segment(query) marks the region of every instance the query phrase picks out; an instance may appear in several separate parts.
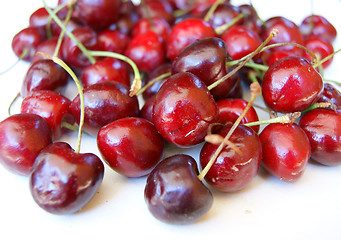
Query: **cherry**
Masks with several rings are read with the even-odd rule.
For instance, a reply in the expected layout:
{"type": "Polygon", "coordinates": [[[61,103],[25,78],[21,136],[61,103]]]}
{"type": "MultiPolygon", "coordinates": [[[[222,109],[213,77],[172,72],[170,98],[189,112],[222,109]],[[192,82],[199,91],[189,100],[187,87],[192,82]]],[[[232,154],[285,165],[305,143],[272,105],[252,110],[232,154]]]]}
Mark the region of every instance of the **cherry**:
{"type": "Polygon", "coordinates": [[[40,151],[52,143],[52,139],[51,130],[46,120],[38,115],[32,114],[16,114],[11,116],[0,122],[0,163],[9,170],[17,174],[28,176],[32,170],[34,162],[40,151]]]}
{"type": "Polygon", "coordinates": [[[140,111],[139,115],[140,117],[150,121],[151,122],[153,122],[153,109],[156,96],[157,95],[152,95],[154,96],[149,97],[145,102],[143,106],[140,111]]]}
{"type": "Polygon", "coordinates": [[[327,109],[315,109],[308,112],[302,116],[299,122],[300,127],[304,130],[308,138],[311,145],[311,158],[316,161],[324,165],[334,166],[341,164],[341,113],[339,112],[327,109]]]}
{"type": "MultiPolygon", "coordinates": [[[[229,99],[225,98],[227,99],[222,99],[216,102],[219,109],[219,120],[218,122],[223,124],[230,123],[234,123],[241,114],[242,114],[248,103],[247,101],[239,98],[233,99],[229,99]]],[[[244,116],[241,121],[241,124],[259,121],[259,118],[257,113],[255,109],[251,106],[244,116]]],[[[259,125],[258,125],[250,127],[257,133],[258,133],[259,129],[259,125]]]]}
{"type": "Polygon", "coordinates": [[[34,27],[46,27],[46,26],[49,21],[49,15],[45,8],[43,7],[41,8],[39,8],[30,15],[29,22],[29,26],[34,27]]]}
{"type": "Polygon", "coordinates": [[[257,13],[251,4],[244,4],[239,6],[240,11],[244,14],[244,18],[243,25],[254,32],[259,35],[262,33],[263,29],[263,24],[257,13]]]}
{"type": "Polygon", "coordinates": [[[29,96],[32,92],[39,90],[56,90],[56,89],[66,85],[68,81],[68,75],[66,71],[52,61],[48,59],[42,59],[32,63],[25,76],[22,86],[21,92],[21,96],[25,98],[25,97],[29,96]]]}
{"type": "Polygon", "coordinates": [[[333,84],[329,83],[324,83],[324,88],[322,93],[319,98],[317,102],[329,102],[333,104],[339,109],[341,109],[341,93],[333,84]]]}
{"type": "Polygon", "coordinates": [[[204,140],[208,128],[210,124],[215,123],[218,119],[218,108],[212,96],[206,86],[201,80],[191,73],[186,72],[182,72],[173,75],[167,79],[160,89],[156,96],[153,111],[153,121],[157,129],[164,138],[169,142],[180,147],[188,147],[196,145],[200,143],[204,140]]]}
{"type": "Polygon", "coordinates": [[[96,193],[102,181],[104,174],[104,166],[100,159],[95,155],[90,153],[82,154],[77,153],[72,150],[68,143],[57,142],[44,149],[38,156],[32,172],[30,176],[30,189],[33,199],[40,207],[48,212],[55,214],[70,214],[79,211],[96,193]]]}
{"type": "Polygon", "coordinates": [[[166,223],[177,224],[187,224],[195,222],[206,214],[212,206],[213,198],[211,191],[197,178],[198,171],[196,162],[191,156],[183,154],[177,154],[162,160],[149,175],[147,180],[144,192],[144,197],[149,210],[155,218],[166,223]]]}
{"type": "Polygon", "coordinates": [[[29,113],[36,114],[44,118],[47,122],[52,130],[54,140],[60,138],[65,129],[62,129],[62,122],[67,122],[73,125],[74,119],[72,115],[71,116],[70,107],[71,101],[67,98],[56,92],[49,90],[39,90],[34,92],[30,95],[23,99],[21,106],[21,113],[29,113]]]}
{"type": "MultiPolygon", "coordinates": [[[[190,14],[192,17],[196,17],[200,18],[203,11],[207,10],[210,7],[217,1],[215,0],[199,0],[195,1],[187,1],[187,7],[183,8],[186,10],[186,9],[190,9],[190,14]]],[[[229,0],[226,0],[222,3],[229,3],[229,0]]],[[[174,0],[178,2],[181,0],[174,0]]]]}
{"type": "Polygon", "coordinates": [[[189,18],[190,19],[185,19],[179,22],[174,25],[170,34],[168,38],[166,47],[167,57],[173,61],[180,53],[183,49],[192,43],[196,40],[211,37],[216,37],[216,33],[210,24],[203,20],[199,19],[189,18]]]}
{"type": "MultiPolygon", "coordinates": [[[[58,40],[56,37],[52,37],[39,44],[36,49],[34,56],[33,54],[32,63],[33,63],[41,59],[46,59],[46,57],[39,53],[44,53],[50,56],[53,56],[55,51],[56,45],[57,47],[58,40]]],[[[59,50],[57,56],[60,58],[62,58],[61,53],[59,50]]]]}
{"type": "Polygon", "coordinates": [[[121,32],[117,30],[105,30],[98,33],[98,46],[99,50],[104,51],[114,52],[118,53],[123,54],[128,46],[131,39],[130,36],[125,33],[121,32]]]}
{"type": "Polygon", "coordinates": [[[116,23],[112,24],[109,28],[111,30],[116,30],[128,35],[130,35],[133,27],[140,18],[139,16],[134,9],[134,10],[127,12],[124,13],[124,12],[121,13],[119,18],[116,23]]]}
{"type": "Polygon", "coordinates": [[[152,123],[142,118],[132,117],[118,119],[101,128],[97,137],[97,146],[104,160],[112,169],[121,174],[128,177],[140,177],[149,174],[163,156],[164,150],[164,141],[152,123]]]}
{"type": "Polygon", "coordinates": [[[114,81],[119,82],[125,85],[130,86],[130,73],[127,64],[117,59],[111,58],[106,58],[97,62],[84,68],[81,74],[81,82],[84,88],[96,83],[108,81],[114,81]]]}
{"type": "Polygon", "coordinates": [[[323,82],[319,73],[315,71],[314,67],[306,59],[294,56],[288,56],[290,57],[283,58],[271,65],[264,75],[262,85],[262,91],[265,104],[271,109],[277,112],[287,113],[288,112],[296,112],[304,110],[312,104],[316,102],[323,89],[323,82]]]}
{"type": "MultiPolygon", "coordinates": [[[[332,54],[333,54],[334,50],[333,45],[329,42],[325,41],[320,38],[316,36],[310,36],[305,39],[304,46],[311,50],[313,53],[317,55],[319,59],[322,59],[332,54]]],[[[331,63],[333,59],[333,57],[322,63],[322,67],[325,68],[327,68],[331,63]]],[[[311,56],[307,53],[303,56],[309,60],[311,60],[311,56]]]]}
{"type": "MultiPolygon", "coordinates": [[[[228,141],[232,142],[239,151],[233,148],[226,146],[222,149],[215,161],[205,176],[205,181],[219,191],[228,192],[236,192],[248,186],[257,174],[261,162],[262,154],[262,148],[260,140],[257,134],[250,127],[239,125],[232,134],[228,141]]],[[[206,142],[203,146],[200,153],[200,165],[203,170],[217,150],[219,145],[206,142]]],[[[232,126],[232,124],[228,124],[216,133],[224,138],[228,133],[232,126]]]]}
{"type": "Polygon", "coordinates": [[[75,9],[78,13],[80,18],[86,22],[90,27],[97,30],[101,30],[109,27],[113,23],[118,20],[121,3],[121,0],[94,0],[90,1],[86,0],[77,0],[75,7],[75,9]]]}
{"type": "MultiPolygon", "coordinates": [[[[138,101],[136,96],[132,97],[129,96],[129,87],[120,83],[112,81],[107,81],[88,86],[88,87],[83,90],[84,94],[84,130],[90,134],[96,136],[100,128],[115,120],[125,117],[133,117],[139,115],[139,108],[138,101]]],[[[79,94],[72,100],[70,107],[72,115],[74,116],[77,123],[79,124],[81,108],[79,94]]]]}
{"type": "Polygon", "coordinates": [[[144,1],[138,5],[137,9],[138,15],[139,13],[140,18],[150,18],[159,17],[164,19],[170,24],[174,23],[173,9],[172,5],[167,2],[168,1],[162,0],[147,0],[149,1],[144,1]]]}
{"type": "Polygon", "coordinates": [[[31,61],[36,49],[40,43],[46,40],[46,33],[39,27],[28,27],[23,29],[14,36],[12,42],[12,48],[15,54],[20,58],[21,58],[26,61],[31,61]],[[25,54],[24,58],[22,55],[25,54]]]}
{"type": "Polygon", "coordinates": [[[167,41],[169,35],[171,31],[171,27],[169,23],[163,18],[159,17],[154,17],[150,19],[148,18],[141,18],[134,26],[132,30],[132,36],[134,37],[138,35],[143,34],[151,30],[155,32],[157,35],[161,36],[164,41],[167,41]]]}
{"type": "MultiPolygon", "coordinates": [[[[241,13],[241,10],[236,6],[234,6],[228,3],[222,3],[224,4],[220,4],[212,14],[208,20],[208,21],[213,28],[216,28],[230,22],[235,18],[241,13]]],[[[205,17],[211,6],[208,6],[205,11],[203,11],[201,17],[205,17]]],[[[244,21],[240,20],[235,24],[240,24],[244,21]]]]}
{"type": "Polygon", "coordinates": [[[156,68],[165,62],[165,46],[162,38],[152,31],[145,32],[146,33],[133,37],[126,50],[125,55],[136,63],[137,67],[142,71],[149,72],[156,68]]]}
{"type": "MultiPolygon", "coordinates": [[[[86,25],[77,18],[73,17],[71,17],[67,23],[66,25],[66,29],[71,32],[76,29],[82,27],[86,27],[86,25]]],[[[52,20],[51,25],[52,36],[59,37],[60,33],[61,35],[62,30],[56,22],[52,20]]]]}
{"type": "Polygon", "coordinates": [[[305,170],[311,153],[311,147],[307,136],[303,130],[296,124],[290,124],[274,123],[266,126],[260,134],[260,138],[262,145],[263,154],[262,163],[265,168],[269,172],[276,177],[287,182],[296,182],[301,177],[305,170]]]}
{"type": "Polygon", "coordinates": [[[286,57],[291,56],[295,56],[295,54],[289,51],[283,50],[274,50],[270,52],[269,55],[262,55],[262,57],[265,61],[267,66],[268,65],[269,66],[273,64],[280,59],[286,57]]]}

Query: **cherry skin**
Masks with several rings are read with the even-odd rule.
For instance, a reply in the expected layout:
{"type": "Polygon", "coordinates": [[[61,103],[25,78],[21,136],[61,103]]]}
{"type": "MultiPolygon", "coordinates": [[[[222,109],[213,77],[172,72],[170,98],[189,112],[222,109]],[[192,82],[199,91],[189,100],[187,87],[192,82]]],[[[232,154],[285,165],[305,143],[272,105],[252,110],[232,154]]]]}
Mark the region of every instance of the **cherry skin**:
{"type": "Polygon", "coordinates": [[[263,24],[257,13],[252,5],[248,4],[243,4],[239,6],[240,11],[244,14],[245,14],[244,17],[243,26],[244,26],[256,33],[256,34],[261,35],[261,34],[263,30],[263,24]]]}
{"type": "Polygon", "coordinates": [[[30,15],[29,22],[29,26],[34,27],[46,27],[46,26],[49,21],[49,14],[44,7],[40,8],[39,8],[30,15]]]}
{"type": "Polygon", "coordinates": [[[55,90],[66,85],[68,81],[69,77],[68,73],[61,67],[55,63],[51,60],[47,59],[42,59],[32,63],[32,64],[25,75],[21,90],[21,96],[25,98],[25,97],[29,96],[32,92],[39,90],[55,90]]]}
{"type": "MultiPolygon", "coordinates": [[[[325,41],[318,37],[314,36],[309,36],[311,37],[306,38],[304,43],[305,47],[306,47],[318,56],[318,59],[322,59],[332,54],[334,51],[333,45],[329,42],[325,41]]],[[[322,67],[325,69],[330,65],[333,60],[333,57],[322,63],[322,67]]],[[[307,53],[303,56],[309,60],[311,60],[311,56],[307,53]]]]}
{"type": "Polygon", "coordinates": [[[175,74],[168,78],[162,86],[156,96],[153,111],[153,123],[162,136],[170,143],[182,147],[190,147],[201,143],[204,139],[210,124],[215,123],[218,119],[218,109],[216,103],[206,86],[201,80],[191,73],[184,72],[175,74]]]}
{"type": "Polygon", "coordinates": [[[341,165],[341,114],[339,111],[335,111],[326,109],[315,109],[305,114],[301,118],[299,122],[300,127],[304,130],[310,142],[311,146],[311,158],[315,161],[324,165],[331,166],[341,165]]]}
{"type": "MultiPolygon", "coordinates": [[[[228,146],[225,146],[219,154],[214,163],[205,176],[206,182],[216,189],[223,192],[236,192],[248,186],[257,174],[261,162],[262,152],[262,148],[260,140],[257,134],[250,128],[243,125],[239,125],[229,139],[241,152],[240,154],[228,146]]],[[[207,164],[215,153],[219,145],[206,142],[203,146],[200,153],[200,165],[203,170],[207,164]]],[[[233,125],[228,123],[224,128],[220,129],[216,134],[218,134],[224,138],[233,125]]]]}
{"type": "Polygon", "coordinates": [[[329,83],[324,83],[324,88],[322,93],[319,98],[317,102],[329,102],[333,104],[339,109],[341,109],[341,93],[333,84],[329,83]]]}
{"type": "Polygon", "coordinates": [[[273,64],[280,59],[290,56],[296,56],[292,52],[283,50],[273,50],[275,51],[271,51],[265,58],[264,56],[266,55],[262,55],[262,57],[265,61],[267,66],[268,65],[269,66],[273,64]]]}
{"type": "Polygon", "coordinates": [[[167,158],[161,161],[149,175],[146,184],[144,192],[144,197],[149,210],[155,218],[166,223],[177,224],[187,224],[195,222],[205,215],[211,207],[213,202],[213,197],[210,191],[197,177],[198,173],[196,161],[191,156],[183,154],[178,154],[167,158]]]}
{"type": "MultiPolygon", "coordinates": [[[[49,56],[53,56],[55,51],[56,45],[57,47],[58,38],[54,37],[53,37],[46,40],[38,45],[32,59],[31,63],[33,63],[41,59],[47,59],[46,57],[40,54],[40,53],[44,53],[48,55],[49,56]]],[[[57,55],[61,60],[62,58],[61,51],[59,51],[57,55]]]]}
{"type": "Polygon", "coordinates": [[[31,193],[34,200],[41,208],[50,213],[55,214],[70,214],[78,211],[89,202],[98,190],[104,175],[104,166],[100,159],[95,155],[91,153],[80,154],[73,151],[68,143],[61,142],[57,142],[44,149],[38,156],[32,172],[30,176],[30,180],[29,184],[31,193]]]}
{"type": "Polygon", "coordinates": [[[264,75],[262,85],[262,90],[264,101],[269,108],[277,112],[287,113],[288,112],[296,112],[304,110],[312,104],[316,102],[323,89],[323,81],[320,75],[307,60],[299,57],[289,56],[290,57],[283,58],[271,65],[264,75]]]}
{"type": "Polygon", "coordinates": [[[157,35],[161,36],[164,41],[166,41],[171,31],[171,27],[169,23],[163,18],[159,17],[155,17],[150,19],[146,18],[141,18],[135,25],[132,30],[132,36],[134,37],[138,35],[143,34],[149,31],[154,31],[157,35]]]}
{"type": "MultiPolygon", "coordinates": [[[[233,99],[229,99],[225,98],[227,99],[222,99],[216,102],[219,109],[219,123],[223,124],[230,123],[234,123],[241,114],[242,114],[248,103],[247,101],[239,98],[233,99]]],[[[257,113],[253,106],[251,106],[249,110],[248,110],[243,118],[242,117],[241,124],[242,124],[259,121],[259,118],[257,113]]],[[[259,125],[258,125],[250,127],[257,133],[258,133],[259,129],[259,125]]]]}
{"type": "Polygon", "coordinates": [[[74,119],[70,111],[70,107],[71,101],[67,98],[58,93],[51,90],[39,90],[34,92],[30,95],[23,99],[21,106],[21,113],[29,113],[36,114],[44,118],[47,122],[52,130],[52,133],[54,140],[60,138],[65,130],[62,127],[62,122],[74,123],[74,119]]]}
{"type": "Polygon", "coordinates": [[[149,1],[144,1],[144,4],[142,4],[138,5],[137,9],[138,15],[139,13],[140,18],[145,18],[152,17],[150,18],[159,17],[164,19],[170,24],[174,23],[173,9],[172,5],[167,2],[168,1],[162,0],[147,0],[149,1]]]}
{"type": "Polygon", "coordinates": [[[142,71],[149,72],[161,65],[166,60],[165,55],[165,46],[162,38],[152,31],[149,31],[145,33],[134,37],[129,44],[125,52],[125,55],[135,62],[138,68],[142,71]]]}
{"type": "Polygon", "coordinates": [[[132,28],[134,27],[136,23],[140,18],[135,9],[134,7],[134,9],[128,12],[122,12],[117,22],[113,24],[108,28],[111,30],[117,30],[125,34],[130,35],[131,35],[132,28]]]}
{"type": "MultiPolygon", "coordinates": [[[[105,82],[99,83],[91,85],[83,90],[84,98],[84,130],[90,134],[96,136],[100,128],[115,120],[126,117],[134,117],[139,115],[139,108],[138,101],[136,96],[132,97],[129,96],[129,87],[114,81],[107,81],[105,82]]],[[[79,124],[81,111],[79,94],[72,101],[70,107],[71,112],[78,124],[79,124]]]]}
{"type": "Polygon", "coordinates": [[[152,96],[146,100],[141,109],[139,115],[139,117],[143,118],[151,122],[153,122],[153,109],[155,101],[156,95],[154,95],[152,96]]]}
{"type": "Polygon", "coordinates": [[[28,176],[32,170],[34,162],[40,151],[52,143],[52,136],[50,127],[45,119],[37,115],[33,114],[24,113],[22,114],[16,114],[9,117],[0,122],[0,161],[3,166],[14,173],[21,175],[28,176]]]}
{"type": "Polygon", "coordinates": [[[141,118],[132,117],[118,119],[101,128],[97,137],[97,146],[104,160],[112,169],[121,174],[128,177],[140,177],[149,174],[161,159],[163,157],[164,149],[164,141],[151,122],[141,118]]]}
{"type": "Polygon", "coordinates": [[[301,177],[305,170],[311,153],[311,149],[308,137],[303,130],[296,124],[290,124],[274,123],[266,126],[260,134],[260,138],[262,145],[263,154],[262,163],[265,169],[277,178],[287,182],[296,182],[301,177]]]}
{"type": "Polygon", "coordinates": [[[99,50],[103,51],[114,52],[121,54],[123,54],[128,46],[130,41],[131,41],[131,37],[127,34],[119,31],[117,30],[112,30],[108,29],[110,30],[105,30],[98,33],[98,46],[99,50]]]}
{"type": "Polygon", "coordinates": [[[125,85],[130,86],[130,73],[127,64],[117,59],[111,58],[106,58],[97,62],[84,68],[82,71],[80,80],[84,88],[85,88],[93,84],[108,81],[115,81],[121,83],[125,85]]]}
{"type": "Polygon", "coordinates": [[[183,49],[198,39],[202,39],[208,37],[216,37],[216,34],[213,28],[206,21],[199,19],[194,19],[190,18],[181,21],[174,25],[170,34],[167,41],[166,47],[167,57],[173,61],[180,53],[183,49]]]}
{"type": "MultiPolygon", "coordinates": [[[[208,22],[209,22],[212,27],[215,28],[228,23],[232,21],[235,18],[241,13],[241,10],[236,6],[234,6],[228,3],[222,3],[224,4],[220,4],[211,16],[208,22]]],[[[201,15],[203,19],[204,18],[211,7],[212,6],[208,6],[205,11],[204,10],[201,15]]],[[[241,19],[235,24],[240,24],[244,21],[241,19]]]]}

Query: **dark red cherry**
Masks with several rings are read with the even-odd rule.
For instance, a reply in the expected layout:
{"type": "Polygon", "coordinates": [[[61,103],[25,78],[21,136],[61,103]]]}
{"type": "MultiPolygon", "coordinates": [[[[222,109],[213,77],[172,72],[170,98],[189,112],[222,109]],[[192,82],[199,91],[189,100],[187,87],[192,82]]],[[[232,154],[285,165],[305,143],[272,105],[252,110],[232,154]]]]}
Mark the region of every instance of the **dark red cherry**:
{"type": "Polygon", "coordinates": [[[244,14],[244,18],[243,25],[244,26],[259,35],[262,33],[263,29],[263,24],[257,13],[254,8],[251,4],[243,4],[239,6],[240,11],[244,14]]]}
{"type": "Polygon", "coordinates": [[[121,32],[117,30],[105,30],[99,33],[98,34],[98,46],[99,50],[103,51],[114,52],[118,53],[123,54],[128,46],[131,39],[130,36],[125,33],[121,32]]]}
{"type": "Polygon", "coordinates": [[[312,15],[305,18],[304,18],[300,25],[300,30],[305,38],[306,37],[313,35],[332,43],[335,39],[337,35],[337,32],[334,26],[324,17],[320,15],[312,15]]]}
{"type": "Polygon", "coordinates": [[[149,97],[145,102],[142,107],[139,114],[139,117],[143,118],[150,121],[151,122],[153,122],[153,109],[156,95],[152,95],[154,96],[149,97]]]}
{"type": "Polygon", "coordinates": [[[16,114],[7,118],[0,122],[0,161],[3,166],[14,173],[27,176],[31,171],[36,158],[42,149],[43,149],[52,143],[52,139],[51,130],[46,120],[38,115],[32,114],[16,114]]]}
{"type": "Polygon", "coordinates": [[[34,27],[45,27],[50,20],[50,18],[49,14],[45,8],[44,7],[40,7],[42,8],[39,8],[30,15],[29,22],[29,26],[34,27]]]}
{"type": "Polygon", "coordinates": [[[163,222],[174,224],[187,224],[195,222],[205,215],[211,207],[213,202],[213,197],[211,191],[197,178],[198,172],[196,161],[191,156],[183,154],[178,154],[167,158],[161,161],[149,175],[146,184],[144,192],[144,197],[149,210],[154,217],[163,222]]]}
{"type": "Polygon", "coordinates": [[[30,176],[30,191],[35,202],[43,209],[48,212],[55,214],[69,214],[77,212],[88,203],[98,190],[104,175],[104,166],[100,159],[95,155],[91,153],[80,154],[73,151],[68,143],[59,142],[51,145],[44,149],[38,156],[32,172],[30,176]]]}
{"type": "MultiPolygon", "coordinates": [[[[232,21],[235,18],[241,13],[241,10],[236,6],[232,5],[228,3],[222,3],[224,4],[220,4],[212,14],[210,17],[209,21],[208,21],[213,28],[215,28],[228,23],[232,21]]],[[[211,7],[212,6],[208,6],[205,11],[204,10],[201,14],[202,18],[204,18],[211,7]]],[[[235,24],[240,24],[244,21],[241,19],[235,24]]]]}
{"type": "Polygon", "coordinates": [[[39,27],[28,27],[23,29],[14,36],[12,42],[12,48],[16,56],[20,57],[23,53],[23,52],[28,51],[23,60],[27,61],[31,61],[34,54],[39,44],[46,40],[46,33],[39,27]]]}
{"type": "Polygon", "coordinates": [[[39,90],[34,92],[30,95],[23,99],[21,106],[21,113],[29,113],[36,114],[44,118],[47,122],[52,130],[53,136],[55,140],[61,137],[63,132],[66,129],[62,129],[62,122],[67,122],[73,125],[74,119],[72,115],[71,116],[70,107],[71,101],[67,98],[56,92],[49,90],[39,90]]]}
{"type": "Polygon", "coordinates": [[[21,96],[24,98],[28,96],[33,92],[39,90],[55,90],[67,84],[69,76],[67,72],[61,67],[55,63],[51,60],[47,59],[42,59],[32,63],[25,76],[22,86],[21,92],[21,96]]]}
{"type": "MultiPolygon", "coordinates": [[[[324,40],[316,36],[310,36],[305,39],[304,46],[306,47],[314,53],[315,53],[318,58],[318,59],[322,59],[332,54],[333,54],[334,50],[333,46],[331,43],[324,40]]],[[[322,67],[325,68],[326,68],[330,65],[333,60],[333,57],[322,63],[322,67]]],[[[304,56],[306,58],[309,60],[311,60],[311,56],[310,54],[306,52],[304,56]]]]}
{"type": "Polygon", "coordinates": [[[262,161],[263,167],[274,176],[286,182],[296,182],[301,177],[305,170],[311,153],[311,147],[307,136],[303,130],[296,124],[290,124],[274,123],[266,126],[260,134],[260,139],[262,143],[263,156],[262,161]]]}
{"type": "Polygon", "coordinates": [[[134,37],[138,35],[143,34],[149,31],[153,31],[158,35],[162,37],[164,41],[166,41],[171,31],[171,27],[169,23],[163,18],[159,17],[155,17],[150,19],[148,18],[141,18],[135,25],[132,30],[132,36],[134,37]]]}
{"type": "Polygon", "coordinates": [[[322,93],[319,98],[317,102],[329,102],[335,104],[338,109],[341,109],[341,93],[333,84],[329,83],[324,83],[324,88],[322,93]]]}
{"type": "MultiPolygon", "coordinates": [[[[84,103],[85,107],[84,114],[84,130],[93,135],[96,136],[100,128],[115,120],[126,117],[136,117],[139,113],[139,108],[138,101],[136,96],[132,97],[129,96],[129,87],[120,83],[112,81],[107,81],[91,85],[83,90],[84,94],[84,103]]],[[[71,103],[70,107],[72,115],[74,116],[77,123],[79,123],[81,110],[79,94],[77,95],[71,103]]]]}
{"type": "Polygon", "coordinates": [[[311,146],[311,158],[316,161],[324,165],[334,166],[341,164],[341,114],[339,111],[335,111],[326,109],[315,109],[305,114],[301,118],[299,122],[300,127],[304,130],[309,139],[311,146]]]}
{"type": "MultiPolygon", "coordinates": [[[[184,4],[188,6],[183,9],[188,10],[189,8],[190,12],[190,16],[194,17],[203,18],[202,15],[203,11],[207,10],[210,7],[217,1],[215,0],[201,0],[193,1],[190,0],[181,2],[188,2],[184,4]]],[[[227,0],[223,2],[221,3],[229,3],[229,0],[227,0]]],[[[175,0],[176,2],[180,2],[182,0],[175,0]]]]}
{"type": "Polygon", "coordinates": [[[165,53],[165,46],[162,38],[152,31],[149,31],[145,33],[134,37],[129,44],[125,52],[125,55],[135,62],[139,70],[149,72],[161,65],[166,60],[165,53]]]}
{"type": "Polygon", "coordinates": [[[183,49],[192,43],[196,40],[211,37],[216,37],[216,34],[214,30],[210,25],[210,24],[205,21],[201,19],[197,19],[189,18],[190,19],[185,19],[181,21],[174,25],[170,34],[167,41],[166,51],[168,59],[174,60],[180,53],[183,49]]]}
{"type": "Polygon", "coordinates": [[[207,133],[208,128],[210,124],[215,123],[218,119],[218,108],[212,96],[204,83],[192,73],[185,72],[175,74],[168,78],[162,86],[156,96],[153,111],[153,121],[157,129],[164,138],[169,142],[180,147],[189,147],[201,143],[204,139],[207,133]]]}
{"type": "Polygon", "coordinates": [[[173,8],[171,4],[164,0],[147,0],[149,1],[144,1],[144,4],[139,4],[138,8],[137,6],[137,11],[141,19],[142,18],[146,18],[151,17],[151,18],[158,17],[165,19],[171,25],[174,21],[173,8]]]}
{"type": "MultiPolygon", "coordinates": [[[[241,114],[242,114],[248,103],[246,100],[238,98],[234,99],[229,99],[225,98],[227,99],[222,99],[216,102],[219,109],[219,123],[225,124],[228,123],[234,123],[241,114]]],[[[259,121],[259,118],[257,113],[253,106],[251,106],[244,116],[241,121],[241,125],[246,123],[259,121]]],[[[258,133],[259,129],[259,125],[258,125],[250,127],[257,133],[258,133]]]]}
{"type": "MultiPolygon", "coordinates": [[[[240,153],[235,151],[234,149],[228,146],[225,146],[220,153],[212,166],[205,176],[205,181],[219,191],[228,192],[236,192],[248,186],[255,177],[257,175],[261,161],[262,155],[262,147],[258,135],[250,128],[243,125],[239,125],[229,139],[240,151],[240,153]]],[[[219,145],[206,142],[202,148],[200,154],[200,160],[201,168],[204,169],[207,164],[215,153],[219,145]]],[[[228,123],[225,127],[217,132],[220,136],[225,137],[233,125],[228,123]]]]}
{"type": "Polygon", "coordinates": [[[117,30],[125,34],[130,35],[133,27],[134,27],[136,23],[140,18],[136,11],[130,11],[132,12],[122,13],[121,13],[119,18],[117,22],[113,24],[108,28],[111,30],[117,30]]]}
{"type": "Polygon", "coordinates": [[[121,0],[77,0],[75,7],[75,9],[79,15],[79,17],[83,20],[92,28],[98,30],[104,29],[109,27],[113,23],[118,20],[120,12],[121,0]]]}
{"type": "Polygon", "coordinates": [[[97,137],[97,146],[104,160],[112,169],[121,174],[128,177],[140,177],[149,174],[159,161],[162,159],[164,151],[164,141],[151,122],[146,120],[146,119],[134,117],[120,118],[101,128],[97,137]]]}
{"type": "MultiPolygon", "coordinates": [[[[55,51],[56,45],[57,47],[58,38],[54,37],[53,37],[46,40],[38,45],[32,59],[32,63],[37,61],[41,59],[48,59],[39,53],[44,53],[48,55],[49,56],[53,56],[55,51]]],[[[61,60],[62,58],[61,51],[59,51],[57,57],[59,57],[61,60]]]]}
{"type": "Polygon", "coordinates": [[[130,86],[130,74],[129,69],[126,63],[120,60],[112,58],[106,58],[97,62],[84,68],[82,71],[80,80],[84,88],[85,88],[93,84],[108,81],[114,81],[119,82],[125,85],[130,86]]]}
{"type": "Polygon", "coordinates": [[[312,104],[316,102],[323,89],[323,81],[320,75],[306,59],[293,56],[288,56],[290,57],[283,58],[271,65],[263,77],[262,88],[263,97],[266,104],[269,108],[277,112],[287,113],[288,112],[295,112],[304,110],[312,104]]]}

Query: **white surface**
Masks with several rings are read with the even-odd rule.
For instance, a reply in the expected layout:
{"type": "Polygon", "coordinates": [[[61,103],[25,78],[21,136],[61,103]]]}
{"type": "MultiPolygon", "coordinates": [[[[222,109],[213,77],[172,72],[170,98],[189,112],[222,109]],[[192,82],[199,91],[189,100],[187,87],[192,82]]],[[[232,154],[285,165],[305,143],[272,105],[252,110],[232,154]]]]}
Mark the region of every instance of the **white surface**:
{"type": "MultiPolygon", "coordinates": [[[[327,239],[332,240],[341,239],[341,167],[324,167],[310,163],[303,177],[294,184],[285,183],[265,174],[262,170],[247,189],[234,194],[223,194],[214,191],[214,204],[208,214],[196,224],[181,226],[164,224],[153,218],[148,211],[143,198],[144,185],[146,178],[128,179],[106,168],[105,178],[99,192],[82,211],[72,215],[56,216],[45,212],[34,203],[28,189],[28,179],[12,174],[0,166],[0,233],[1,239],[118,239],[217,239],[327,239]]],[[[284,1],[254,0],[254,4],[261,18],[265,20],[271,16],[282,15],[299,24],[302,19],[313,11],[326,17],[332,22],[341,34],[341,0],[288,0],[284,1]]],[[[29,15],[39,7],[43,6],[41,0],[10,0],[0,8],[0,28],[1,32],[0,47],[0,72],[17,60],[11,49],[11,38],[20,30],[28,25],[29,15]]],[[[12,99],[20,89],[23,77],[29,64],[21,63],[4,75],[0,76],[0,96],[1,100],[0,113],[0,121],[7,117],[7,109],[12,99]]],[[[326,78],[340,81],[341,53],[336,56],[332,65],[325,73],[326,78]]],[[[84,136],[81,152],[91,152],[98,154],[95,139],[84,136]]],[[[76,133],[63,138],[74,147],[76,143],[76,133]]],[[[341,48],[341,37],[339,36],[334,45],[336,50],[341,48]]],[[[189,153],[198,158],[198,148],[189,153]]],[[[235,5],[250,1],[240,1],[234,0],[235,5]]],[[[50,6],[55,6],[56,1],[50,0],[50,6]]],[[[17,112],[18,103],[12,111],[17,112]]]]}

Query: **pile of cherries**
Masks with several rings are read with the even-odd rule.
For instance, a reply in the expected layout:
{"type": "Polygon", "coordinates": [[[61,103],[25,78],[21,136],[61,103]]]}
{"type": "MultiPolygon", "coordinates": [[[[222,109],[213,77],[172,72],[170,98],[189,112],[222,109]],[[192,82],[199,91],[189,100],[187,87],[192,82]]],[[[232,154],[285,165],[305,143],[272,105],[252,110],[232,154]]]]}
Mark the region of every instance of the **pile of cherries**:
{"type": "Polygon", "coordinates": [[[0,123],[0,161],[3,166],[18,174],[28,176],[32,196],[38,205],[50,213],[65,214],[77,212],[91,199],[102,182],[105,166],[127,177],[147,177],[144,194],[146,203],[151,213],[161,221],[178,224],[194,222],[208,212],[213,202],[212,188],[224,192],[236,192],[248,186],[262,167],[283,181],[296,182],[303,173],[310,159],[324,165],[335,166],[341,164],[341,94],[333,84],[324,81],[323,72],[332,62],[334,50],[332,45],[337,33],[332,24],[320,15],[307,16],[299,26],[285,17],[274,17],[262,22],[252,5],[233,6],[228,0],[144,0],[137,4],[124,0],[78,1],[60,0],[54,9],[45,6],[32,13],[28,26],[14,36],[11,48],[17,56],[31,64],[23,81],[20,96],[22,100],[20,113],[11,115],[0,123]],[[79,147],[75,150],[67,143],[58,141],[71,127],[79,131],[79,143],[83,131],[95,137],[101,157],[91,153],[80,153],[79,147]],[[179,148],[195,147],[201,144],[200,160],[181,153],[163,159],[166,145],[174,145],[179,148]],[[70,75],[76,82],[79,78],[82,89],[74,99],[69,99],[60,93],[70,80],[70,75]],[[263,110],[269,112],[269,119],[260,121],[253,103],[258,95],[264,102],[263,110]],[[251,91],[251,100],[242,99],[244,90],[251,91]],[[260,133],[260,124],[267,124],[260,133]]]}

